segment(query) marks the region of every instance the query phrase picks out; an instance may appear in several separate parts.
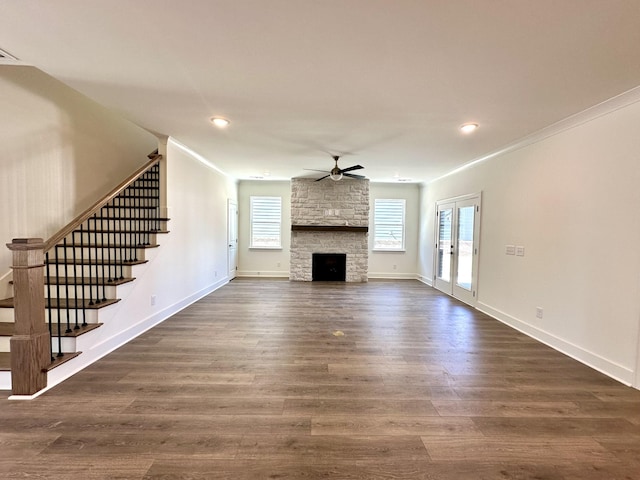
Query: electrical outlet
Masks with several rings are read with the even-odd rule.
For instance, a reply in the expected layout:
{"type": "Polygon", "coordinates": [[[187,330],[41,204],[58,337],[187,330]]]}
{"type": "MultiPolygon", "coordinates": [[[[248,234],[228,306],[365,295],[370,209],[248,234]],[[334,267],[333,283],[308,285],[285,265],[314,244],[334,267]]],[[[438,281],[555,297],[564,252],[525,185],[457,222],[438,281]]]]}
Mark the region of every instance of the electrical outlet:
{"type": "Polygon", "coordinates": [[[543,317],[543,308],[539,307],[536,307],[536,317],[540,319],[544,318],[543,317]]]}
{"type": "Polygon", "coordinates": [[[277,262],[277,267],[281,267],[281,262],[277,262]]]}
{"type": "Polygon", "coordinates": [[[525,254],[525,250],[524,246],[516,246],[515,252],[516,256],[524,256],[525,254]]]}
{"type": "Polygon", "coordinates": [[[217,271],[214,271],[214,277],[217,277],[217,271]]]}
{"type": "Polygon", "coordinates": [[[506,245],[505,247],[505,251],[506,255],[515,255],[515,246],[513,245],[506,245]]]}
{"type": "Polygon", "coordinates": [[[397,265],[395,263],[393,266],[393,270],[396,270],[397,269],[397,265]]]}
{"type": "Polygon", "coordinates": [[[156,295],[151,295],[150,300],[150,305],[153,306],[156,304],[156,295]]]}

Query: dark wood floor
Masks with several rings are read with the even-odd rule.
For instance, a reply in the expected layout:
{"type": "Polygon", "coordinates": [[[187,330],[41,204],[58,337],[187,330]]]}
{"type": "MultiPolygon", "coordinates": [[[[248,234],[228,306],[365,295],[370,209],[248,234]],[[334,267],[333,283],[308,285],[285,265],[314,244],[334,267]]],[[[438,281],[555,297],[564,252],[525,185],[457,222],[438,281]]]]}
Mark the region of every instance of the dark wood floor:
{"type": "Polygon", "coordinates": [[[640,392],[622,385],[420,283],[411,281],[332,284],[240,279],[214,293],[30,403],[0,400],[0,478],[104,479],[411,479],[448,480],[510,479],[587,480],[640,479],[640,392]]]}

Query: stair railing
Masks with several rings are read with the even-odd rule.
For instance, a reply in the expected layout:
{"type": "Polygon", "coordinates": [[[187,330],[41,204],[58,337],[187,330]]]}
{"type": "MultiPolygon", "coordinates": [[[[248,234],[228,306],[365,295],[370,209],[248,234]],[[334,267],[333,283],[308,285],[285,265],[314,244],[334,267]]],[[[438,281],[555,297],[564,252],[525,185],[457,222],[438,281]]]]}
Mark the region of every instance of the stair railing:
{"type": "Polygon", "coordinates": [[[149,244],[150,235],[160,230],[160,154],[149,154],[150,160],[120,184],[47,240],[37,239],[15,239],[7,246],[13,253],[15,334],[10,340],[11,356],[12,395],[31,395],[46,387],[46,373],[52,363],[57,362],[64,356],[62,345],[63,332],[69,333],[87,326],[87,308],[107,302],[106,287],[124,279],[124,267],[137,262],[137,250],[149,244]],[[52,340],[57,337],[57,361],[54,357],[52,340]],[[45,310],[49,321],[45,320],[45,310]]]}

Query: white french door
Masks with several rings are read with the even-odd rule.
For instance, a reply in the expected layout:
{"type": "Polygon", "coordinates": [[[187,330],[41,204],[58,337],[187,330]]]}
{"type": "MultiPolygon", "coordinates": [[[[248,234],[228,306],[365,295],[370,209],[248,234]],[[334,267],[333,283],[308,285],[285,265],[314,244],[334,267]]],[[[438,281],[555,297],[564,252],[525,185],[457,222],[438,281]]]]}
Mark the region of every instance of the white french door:
{"type": "Polygon", "coordinates": [[[470,305],[475,305],[477,296],[477,275],[479,243],[480,209],[480,194],[466,196],[437,202],[436,207],[436,226],[434,287],[470,305]]]}

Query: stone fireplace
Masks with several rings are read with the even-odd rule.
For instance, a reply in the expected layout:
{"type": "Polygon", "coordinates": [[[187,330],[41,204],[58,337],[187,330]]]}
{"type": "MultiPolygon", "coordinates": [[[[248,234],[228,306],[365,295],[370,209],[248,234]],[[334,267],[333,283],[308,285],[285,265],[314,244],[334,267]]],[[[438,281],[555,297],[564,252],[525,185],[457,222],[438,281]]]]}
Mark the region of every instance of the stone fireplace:
{"type": "Polygon", "coordinates": [[[291,221],[292,227],[291,238],[290,279],[297,281],[311,281],[313,277],[313,254],[346,254],[346,282],[366,282],[368,278],[368,233],[369,211],[369,180],[345,179],[336,182],[329,179],[317,182],[313,179],[292,179],[291,188],[291,221]]]}

